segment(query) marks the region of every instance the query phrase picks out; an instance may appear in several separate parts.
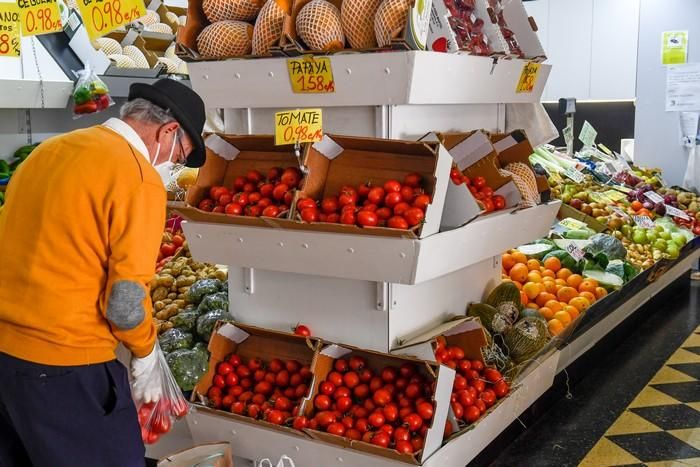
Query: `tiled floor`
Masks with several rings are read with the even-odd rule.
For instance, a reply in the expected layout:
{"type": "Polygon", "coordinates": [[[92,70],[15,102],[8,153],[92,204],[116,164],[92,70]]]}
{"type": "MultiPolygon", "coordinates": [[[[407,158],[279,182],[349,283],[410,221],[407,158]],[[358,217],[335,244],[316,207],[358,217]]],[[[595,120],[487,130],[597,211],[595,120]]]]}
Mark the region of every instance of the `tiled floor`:
{"type": "Polygon", "coordinates": [[[614,423],[580,463],[580,467],[631,466],[647,466],[651,467],[700,466],[700,327],[698,327],[669,359],[614,423]]]}

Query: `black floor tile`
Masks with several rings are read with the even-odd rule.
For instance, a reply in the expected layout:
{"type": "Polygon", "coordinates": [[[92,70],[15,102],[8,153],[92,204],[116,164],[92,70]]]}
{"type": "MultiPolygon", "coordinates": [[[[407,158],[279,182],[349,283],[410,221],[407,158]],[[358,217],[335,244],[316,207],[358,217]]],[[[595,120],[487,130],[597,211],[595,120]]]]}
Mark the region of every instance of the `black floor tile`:
{"type": "MultiPolygon", "coordinates": [[[[685,363],[683,364],[672,364],[668,366],[686,374],[691,377],[700,380],[700,363],[685,363]]],[[[684,350],[688,350],[687,348],[684,350]]]]}
{"type": "Polygon", "coordinates": [[[606,437],[630,453],[643,462],[650,462],[681,459],[700,457],[700,450],[696,449],[692,446],[665,432],[655,432],[651,433],[645,433],[608,436],[606,437]]]}
{"type": "Polygon", "coordinates": [[[695,428],[700,427],[700,413],[691,407],[683,404],[673,404],[675,405],[654,406],[650,407],[630,408],[632,412],[644,418],[664,430],[669,430],[695,428]]]}
{"type": "Polygon", "coordinates": [[[650,385],[654,388],[684,403],[700,402],[700,381],[693,381],[691,382],[661,384],[650,385]]]}
{"type": "Polygon", "coordinates": [[[689,351],[698,355],[700,355],[700,346],[695,346],[697,347],[684,347],[685,350],[689,351]]]}

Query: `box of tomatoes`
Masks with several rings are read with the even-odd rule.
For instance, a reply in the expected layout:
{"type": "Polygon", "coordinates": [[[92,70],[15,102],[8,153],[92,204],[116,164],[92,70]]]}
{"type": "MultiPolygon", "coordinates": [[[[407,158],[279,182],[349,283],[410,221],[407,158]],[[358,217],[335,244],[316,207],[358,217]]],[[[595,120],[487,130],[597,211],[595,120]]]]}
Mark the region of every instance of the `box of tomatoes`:
{"type": "Polygon", "coordinates": [[[303,425],[306,433],[315,439],[343,447],[357,450],[418,466],[440,448],[446,435],[452,434],[452,425],[447,422],[455,371],[445,366],[411,357],[380,353],[343,345],[331,344],[321,349],[314,364],[314,380],[311,399],[304,409],[303,425]]]}
{"type": "Polygon", "coordinates": [[[447,188],[451,159],[446,150],[438,142],[418,142],[330,135],[326,134],[322,141],[306,146],[303,161],[306,176],[292,210],[290,220],[276,219],[277,225],[284,228],[336,233],[344,233],[411,238],[423,238],[439,232],[447,188]]]}

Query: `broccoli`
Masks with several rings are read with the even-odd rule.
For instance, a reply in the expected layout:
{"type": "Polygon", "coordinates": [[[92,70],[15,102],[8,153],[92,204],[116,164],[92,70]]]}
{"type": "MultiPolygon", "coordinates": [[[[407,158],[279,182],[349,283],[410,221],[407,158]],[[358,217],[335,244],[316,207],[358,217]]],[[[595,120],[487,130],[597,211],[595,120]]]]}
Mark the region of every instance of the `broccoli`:
{"type": "Polygon", "coordinates": [[[228,310],[229,308],[228,294],[225,292],[219,292],[205,296],[197,308],[197,312],[201,315],[213,310],[218,309],[224,310],[228,310]]]}
{"type": "Polygon", "coordinates": [[[196,329],[198,336],[205,342],[209,342],[212,332],[217,321],[222,320],[232,320],[233,318],[226,310],[216,309],[206,313],[198,318],[196,329]]]}
{"type": "Polygon", "coordinates": [[[179,387],[184,391],[192,391],[200,378],[205,374],[208,369],[208,354],[200,351],[188,349],[179,349],[167,355],[166,360],[179,387]]]}
{"type": "Polygon", "coordinates": [[[192,332],[196,325],[196,321],[199,314],[196,310],[183,310],[168,320],[177,328],[187,332],[192,332]]]}
{"type": "Polygon", "coordinates": [[[188,348],[192,346],[194,338],[192,334],[177,328],[173,328],[166,331],[159,336],[159,344],[164,353],[168,354],[179,349],[188,348]]]}
{"type": "Polygon", "coordinates": [[[202,279],[202,280],[195,282],[188,291],[188,300],[190,303],[199,304],[205,296],[221,291],[223,287],[223,283],[217,279],[202,279]]]}

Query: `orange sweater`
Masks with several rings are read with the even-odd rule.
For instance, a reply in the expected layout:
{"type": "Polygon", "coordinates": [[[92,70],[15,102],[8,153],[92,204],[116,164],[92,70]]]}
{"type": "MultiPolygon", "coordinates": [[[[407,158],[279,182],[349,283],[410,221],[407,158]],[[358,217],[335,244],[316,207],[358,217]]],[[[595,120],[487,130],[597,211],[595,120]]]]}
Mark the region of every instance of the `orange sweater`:
{"type": "Polygon", "coordinates": [[[149,290],[164,224],[166,197],[165,190],[157,172],[122,136],[100,125],[49,139],[41,144],[14,174],[7,190],[7,202],[0,214],[0,351],[24,360],[49,365],[80,365],[98,363],[114,359],[118,340],[140,358],[151,352],[156,337],[149,290]]]}

